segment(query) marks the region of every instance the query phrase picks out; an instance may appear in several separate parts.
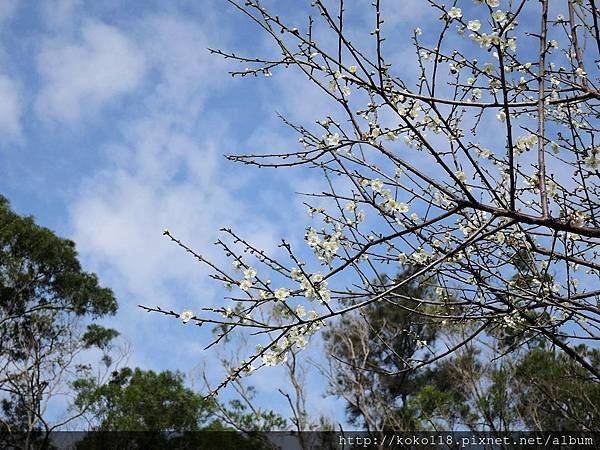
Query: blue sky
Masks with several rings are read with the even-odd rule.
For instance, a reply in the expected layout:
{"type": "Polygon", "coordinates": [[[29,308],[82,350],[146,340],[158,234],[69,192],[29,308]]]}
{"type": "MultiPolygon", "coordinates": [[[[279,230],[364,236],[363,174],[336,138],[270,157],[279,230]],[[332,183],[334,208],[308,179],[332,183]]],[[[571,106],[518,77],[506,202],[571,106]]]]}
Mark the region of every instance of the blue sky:
{"type": "MultiPolygon", "coordinates": [[[[261,247],[275,251],[281,237],[300,244],[308,219],[297,192],[318,191],[322,182],[313,171],[257,171],[225,161],[224,154],[247,151],[280,150],[294,145],[297,138],[276,118],[276,111],[298,123],[311,124],[329,111],[327,101],[295,74],[280,71],[271,78],[231,78],[226,72],[234,66],[205,50],[210,46],[252,55],[274,51],[268,39],[224,1],[121,1],[45,0],[41,2],[6,0],[0,1],[0,189],[18,213],[34,215],[39,223],[76,242],[85,268],[98,273],[103,284],[114,289],[121,307],[116,317],[107,322],[119,330],[132,346],[128,365],[157,370],[170,369],[189,373],[202,364],[218,366],[212,353],[201,351],[211,337],[210,333],[155,314],[145,314],[136,306],[141,303],[179,310],[219,304],[222,295],[195,261],[161,236],[164,227],[203,254],[220,261],[225,261],[212,244],[220,227],[232,227],[261,247]]],[[[425,1],[402,2],[388,0],[386,24],[401,44],[417,24],[422,25],[428,11],[425,1]]],[[[286,386],[280,369],[262,370],[248,380],[257,388],[262,405],[286,409],[277,388],[286,386]]],[[[318,379],[309,377],[310,409],[343,421],[343,404],[322,396],[325,387],[318,379]]],[[[402,70],[411,75],[414,49],[390,42],[388,55],[403,63],[402,70]]],[[[278,4],[299,21],[304,16],[293,1],[278,4]]],[[[367,16],[356,14],[350,18],[357,29],[366,26],[367,16]]],[[[222,375],[216,371],[210,373],[215,381],[222,375]]],[[[309,351],[318,357],[318,346],[309,351]]]]}
{"type": "MultiPolygon", "coordinates": [[[[103,284],[115,290],[120,306],[117,316],[104,322],[118,329],[131,346],[128,365],[157,370],[179,370],[189,374],[206,362],[214,382],[222,377],[215,356],[202,350],[211,337],[210,333],[155,314],[143,314],[137,304],[158,305],[176,310],[218,304],[222,295],[209,280],[205,271],[161,235],[164,227],[199,251],[218,260],[222,257],[212,244],[220,227],[231,226],[263,248],[273,249],[283,235],[302,240],[305,211],[300,201],[289,201],[295,191],[310,191],[321,182],[309,172],[259,173],[226,161],[222,154],[290,145],[297,139],[276,119],[276,110],[299,121],[312,122],[327,105],[317,94],[296,95],[302,82],[286,74],[270,79],[231,79],[226,62],[206,50],[209,46],[253,53],[267,49],[267,42],[248,20],[221,2],[202,1],[144,2],[52,0],[41,2],[2,0],[0,6],[0,190],[19,214],[35,215],[37,222],[76,242],[84,268],[98,273],[103,284]]],[[[286,386],[280,369],[258,373],[248,381],[257,388],[261,404],[287,412],[277,388],[286,386]]],[[[343,418],[343,407],[331,399],[322,399],[323,384],[308,380],[319,387],[311,390],[310,406],[331,417],[343,418]]]]}

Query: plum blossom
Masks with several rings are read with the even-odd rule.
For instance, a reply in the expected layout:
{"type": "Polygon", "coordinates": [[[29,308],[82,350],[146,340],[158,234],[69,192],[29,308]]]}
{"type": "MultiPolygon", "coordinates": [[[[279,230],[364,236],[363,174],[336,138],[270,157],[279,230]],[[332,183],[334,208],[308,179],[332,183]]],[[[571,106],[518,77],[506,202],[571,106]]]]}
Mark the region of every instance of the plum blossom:
{"type": "Polygon", "coordinates": [[[466,176],[465,172],[461,171],[457,171],[456,173],[455,171],[456,178],[461,182],[465,182],[467,177],[466,176]]]}
{"type": "Polygon", "coordinates": [[[473,20],[470,20],[468,23],[467,28],[472,31],[477,32],[481,27],[481,22],[477,19],[473,20]]]}
{"type": "Polygon", "coordinates": [[[190,310],[184,310],[179,316],[184,324],[185,323],[186,323],[194,317],[194,313],[190,310]]]}
{"type": "Polygon", "coordinates": [[[340,137],[338,133],[334,133],[327,136],[327,144],[330,146],[335,146],[339,145],[340,141],[340,137]]]}
{"type": "Polygon", "coordinates": [[[286,300],[289,296],[290,295],[290,291],[288,289],[284,288],[279,288],[275,290],[274,293],[276,299],[282,301],[286,300]]]}
{"type": "Polygon", "coordinates": [[[460,8],[456,7],[452,7],[448,12],[448,16],[452,19],[460,19],[462,16],[462,11],[460,8]]]}
{"type": "Polygon", "coordinates": [[[383,187],[383,183],[382,181],[378,179],[375,179],[371,181],[371,187],[374,192],[381,192],[381,191],[383,187]]]}

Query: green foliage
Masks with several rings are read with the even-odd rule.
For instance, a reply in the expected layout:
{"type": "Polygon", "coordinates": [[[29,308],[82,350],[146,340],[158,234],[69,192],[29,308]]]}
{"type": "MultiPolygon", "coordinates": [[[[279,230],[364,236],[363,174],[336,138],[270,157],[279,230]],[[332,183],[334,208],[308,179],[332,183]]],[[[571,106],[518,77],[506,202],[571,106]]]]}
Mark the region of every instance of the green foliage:
{"type": "Polygon", "coordinates": [[[239,399],[231,400],[226,407],[222,404],[222,408],[226,410],[227,415],[237,428],[242,430],[254,432],[280,430],[285,429],[287,423],[285,419],[273,411],[269,410],[264,410],[251,406],[255,397],[255,389],[251,386],[246,389],[245,396],[248,401],[243,401],[239,399]]]}
{"type": "Polygon", "coordinates": [[[72,375],[76,356],[81,351],[94,345],[106,351],[110,341],[118,334],[113,330],[105,329],[97,325],[90,326],[81,341],[84,321],[114,314],[118,307],[112,290],[100,286],[97,275],[83,271],[73,242],[59,237],[48,229],[37,225],[31,217],[22,217],[11,210],[7,199],[0,195],[0,343],[0,388],[6,395],[2,403],[2,422],[4,428],[29,432],[39,429],[49,432],[52,426],[44,421],[42,404],[72,375]]]}
{"type": "MultiPolygon", "coordinates": [[[[80,409],[85,409],[97,424],[93,428],[96,432],[79,443],[78,449],[105,448],[109,446],[113,448],[134,443],[140,448],[217,448],[226,449],[249,448],[266,448],[257,435],[233,432],[234,428],[223,423],[215,413],[222,409],[215,399],[206,399],[184,386],[184,379],[181,373],[169,371],[157,372],[138,369],[124,368],[113,373],[109,382],[98,386],[93,378],[79,379],[73,384],[78,393],[76,403],[80,409]]],[[[232,401],[231,409],[226,411],[227,416],[245,431],[270,430],[283,419],[269,411],[258,417],[248,411],[242,402],[232,401]]]]}
{"type": "Polygon", "coordinates": [[[4,320],[12,316],[20,317],[38,311],[58,309],[62,312],[72,312],[78,315],[88,314],[94,317],[116,313],[117,304],[111,289],[99,287],[97,275],[83,271],[78,260],[74,242],[69,240],[60,238],[49,229],[36,225],[32,217],[22,217],[12,212],[6,198],[0,196],[0,304],[4,318],[2,332],[10,332],[15,329],[7,324],[15,322],[4,320]]]}
{"type": "MultiPolygon", "coordinates": [[[[518,383],[520,390],[516,407],[528,428],[577,431],[577,430],[596,431],[600,430],[600,383],[590,378],[589,372],[563,353],[551,350],[538,346],[526,354],[519,362],[514,371],[514,376],[518,383]]],[[[600,350],[579,346],[574,349],[583,355],[587,354],[594,368],[600,368],[600,350]]]]}
{"type": "Polygon", "coordinates": [[[105,384],[96,387],[92,379],[78,380],[74,385],[78,392],[77,404],[81,407],[87,406],[90,413],[99,420],[97,431],[195,431],[211,425],[209,421],[215,408],[214,403],[206,400],[183,385],[183,376],[179,373],[168,371],[158,373],[139,369],[124,368],[113,373],[111,380],[105,384]]]}
{"type": "MultiPolygon", "coordinates": [[[[361,316],[345,316],[324,333],[328,351],[336,361],[346,361],[347,366],[339,366],[333,381],[332,391],[349,399],[347,406],[348,417],[352,423],[373,428],[415,429],[421,427],[418,405],[413,399],[432,377],[430,373],[407,370],[415,358],[427,359],[426,345],[434,345],[437,335],[437,327],[414,312],[417,302],[413,299],[424,299],[432,297],[433,293],[422,280],[415,280],[400,287],[383,301],[372,303],[361,309],[361,316]]],[[[374,283],[376,289],[384,290],[390,281],[386,276],[374,283]]],[[[410,276],[410,272],[406,272],[390,282],[410,276]]]]}
{"type": "MultiPolygon", "coordinates": [[[[600,384],[589,376],[589,372],[562,351],[544,348],[544,340],[531,332],[525,333],[517,327],[492,328],[476,342],[466,345],[452,355],[420,369],[405,371],[409,364],[427,358],[415,343],[420,340],[431,346],[437,345],[441,334],[459,343],[467,329],[450,323],[445,325],[429,323],[423,314],[428,310],[413,311],[420,299],[431,298],[432,293],[421,283],[415,282],[405,286],[391,296],[364,308],[360,316],[344,317],[325,333],[327,348],[337,363],[331,385],[331,392],[346,399],[349,421],[369,429],[382,430],[388,428],[411,430],[428,430],[435,429],[511,431],[517,430],[600,431],[600,384]],[[519,351],[510,348],[517,342],[524,343],[519,351]],[[483,360],[491,360],[490,355],[498,357],[493,362],[485,364],[483,360]]],[[[573,348],[595,368],[600,368],[600,350],[581,346],[573,348]]],[[[527,253],[522,253],[514,263],[528,265],[527,253]]],[[[528,284],[528,279],[514,279],[520,285],[528,284]]],[[[537,315],[536,321],[544,324],[544,316],[537,315]]]]}
{"type": "Polygon", "coordinates": [[[100,349],[107,349],[110,344],[110,342],[118,336],[119,336],[119,332],[113,329],[106,328],[96,324],[89,324],[86,331],[82,336],[82,340],[84,343],[86,348],[96,347],[100,349]]]}

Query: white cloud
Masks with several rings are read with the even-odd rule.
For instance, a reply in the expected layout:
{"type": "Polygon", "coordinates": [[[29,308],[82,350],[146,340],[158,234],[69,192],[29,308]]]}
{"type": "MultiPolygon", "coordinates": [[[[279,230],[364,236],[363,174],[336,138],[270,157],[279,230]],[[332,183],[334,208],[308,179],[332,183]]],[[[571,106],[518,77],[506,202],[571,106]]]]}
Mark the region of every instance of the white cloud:
{"type": "Polygon", "coordinates": [[[11,136],[17,138],[21,136],[21,126],[20,122],[22,113],[21,97],[19,93],[19,89],[16,83],[6,76],[0,75],[0,97],[2,100],[0,103],[0,131],[11,136]]]}
{"type": "Polygon", "coordinates": [[[81,29],[81,42],[66,42],[58,40],[46,41],[38,58],[38,69],[41,75],[43,86],[37,100],[37,112],[43,119],[50,118],[70,122],[76,121],[84,112],[96,110],[112,99],[127,93],[135,89],[144,73],[144,57],[140,50],[122,33],[114,27],[98,22],[89,22],[81,29]]]}
{"type": "Polygon", "coordinates": [[[220,79],[227,78],[225,71],[221,69],[223,65],[222,58],[211,55],[206,49],[209,44],[203,24],[196,23],[176,16],[161,15],[148,18],[143,21],[139,32],[140,44],[147,57],[149,65],[156,69],[160,75],[160,79],[156,86],[150,107],[155,109],[168,107],[180,110],[181,107],[188,108],[188,113],[198,113],[203,106],[205,95],[209,92],[206,88],[206,80],[210,79],[210,91],[214,90],[220,79]]]}

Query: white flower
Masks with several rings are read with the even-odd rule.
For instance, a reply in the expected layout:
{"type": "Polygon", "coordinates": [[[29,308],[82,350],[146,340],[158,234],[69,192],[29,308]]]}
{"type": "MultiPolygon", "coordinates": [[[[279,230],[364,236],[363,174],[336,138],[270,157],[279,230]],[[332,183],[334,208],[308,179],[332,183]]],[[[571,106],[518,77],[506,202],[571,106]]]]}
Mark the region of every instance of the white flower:
{"type": "Polygon", "coordinates": [[[505,20],[506,18],[506,13],[501,10],[496,10],[492,15],[492,16],[497,22],[501,22],[505,20]]]}
{"type": "Polygon", "coordinates": [[[318,292],[321,302],[328,302],[331,298],[331,292],[325,287],[321,287],[318,292]]]}
{"type": "Polygon", "coordinates": [[[480,155],[484,158],[488,159],[490,158],[492,154],[490,150],[489,149],[485,149],[481,151],[480,155]]]}
{"type": "Polygon", "coordinates": [[[500,232],[496,234],[496,239],[497,243],[501,244],[505,241],[505,237],[504,233],[500,232]]]}
{"type": "Polygon", "coordinates": [[[256,368],[250,363],[246,363],[244,360],[241,365],[242,366],[244,366],[243,372],[247,374],[252,373],[256,368]]]}
{"type": "Polygon", "coordinates": [[[357,72],[357,66],[353,65],[349,67],[349,71],[354,74],[355,73],[357,72]]]}
{"type": "Polygon", "coordinates": [[[582,78],[586,77],[587,74],[586,73],[583,69],[584,68],[578,67],[575,71],[576,76],[582,78]]]}
{"type": "Polygon", "coordinates": [[[298,305],[295,310],[297,316],[301,318],[302,318],[307,314],[303,305],[298,305]]]}
{"type": "Polygon", "coordinates": [[[449,10],[448,15],[451,19],[460,19],[462,16],[462,11],[461,9],[456,7],[453,7],[449,10]]]}
{"type": "Polygon", "coordinates": [[[378,179],[375,179],[371,181],[371,188],[372,188],[374,192],[380,192],[383,186],[383,182],[382,181],[378,179]]]}
{"type": "Polygon", "coordinates": [[[386,139],[389,141],[394,141],[396,140],[398,136],[392,131],[388,131],[385,135],[386,139]]]}
{"type": "Polygon", "coordinates": [[[408,259],[406,254],[402,252],[398,255],[398,259],[401,264],[405,264],[406,263],[408,259]]]}
{"type": "Polygon", "coordinates": [[[415,35],[419,36],[422,35],[422,29],[420,27],[416,27],[418,28],[415,28],[414,33],[415,31],[415,35]]]}
{"type": "Polygon", "coordinates": [[[506,113],[504,111],[500,111],[496,116],[497,119],[501,122],[505,122],[506,120],[506,113]]]}
{"type": "Polygon", "coordinates": [[[532,149],[537,143],[538,141],[538,137],[533,134],[529,134],[531,135],[523,136],[517,138],[516,145],[517,149],[521,151],[522,152],[526,150],[532,149]]]}
{"type": "Polygon", "coordinates": [[[188,321],[194,317],[194,313],[190,310],[184,310],[179,316],[180,319],[182,319],[183,323],[187,323],[188,321]]]}
{"type": "Polygon", "coordinates": [[[254,268],[250,267],[248,267],[248,268],[244,270],[244,278],[249,280],[255,277],[257,273],[257,272],[254,268]]]}
{"type": "Polygon", "coordinates": [[[584,162],[588,168],[596,169],[598,166],[598,161],[595,154],[590,156],[584,159],[584,162]]]}
{"type": "Polygon", "coordinates": [[[405,213],[409,211],[409,206],[408,204],[404,202],[400,202],[399,204],[398,202],[397,210],[401,213],[405,213]]]}
{"type": "Polygon", "coordinates": [[[284,288],[279,288],[274,291],[274,293],[277,300],[284,301],[290,295],[290,291],[288,289],[284,288]]]}
{"type": "Polygon", "coordinates": [[[486,0],[486,2],[490,7],[495,8],[499,6],[500,2],[499,0],[486,0]]]}
{"type": "Polygon", "coordinates": [[[323,275],[319,272],[312,274],[311,278],[313,282],[318,283],[322,282],[324,278],[323,275]]]}
{"type": "Polygon", "coordinates": [[[348,203],[347,203],[345,207],[346,210],[350,211],[354,211],[356,208],[356,203],[352,201],[348,203]]]}
{"type": "Polygon", "coordinates": [[[251,287],[251,283],[249,280],[245,279],[239,283],[240,290],[241,289],[244,291],[249,291],[247,290],[251,287]]]}
{"type": "Polygon", "coordinates": [[[507,41],[507,47],[514,52],[515,51],[516,51],[517,46],[516,42],[516,38],[509,38],[507,41]]]}
{"type": "Polygon", "coordinates": [[[297,281],[301,281],[303,277],[302,271],[301,270],[297,268],[293,268],[291,271],[290,275],[293,280],[297,281]]]}
{"type": "Polygon", "coordinates": [[[300,334],[299,334],[294,337],[294,346],[295,344],[298,349],[304,349],[306,346],[308,342],[307,338],[304,335],[300,334]]]}
{"type": "Polygon", "coordinates": [[[318,318],[318,313],[316,311],[312,310],[308,312],[308,319],[313,321],[318,318]]]}
{"type": "Polygon", "coordinates": [[[457,178],[460,182],[465,182],[467,177],[466,178],[466,174],[462,171],[456,171],[455,174],[457,178]]]}
{"type": "Polygon", "coordinates": [[[327,144],[330,146],[336,146],[338,145],[340,141],[340,137],[338,133],[334,133],[327,136],[327,144]]]}
{"type": "Polygon", "coordinates": [[[263,363],[267,366],[273,366],[277,365],[279,358],[277,354],[271,351],[265,353],[262,358],[263,363]]]}
{"type": "Polygon", "coordinates": [[[426,251],[420,248],[414,253],[413,253],[412,257],[416,262],[420,264],[424,263],[427,259],[428,255],[426,251]]]}
{"type": "Polygon", "coordinates": [[[481,27],[481,23],[479,20],[475,19],[468,22],[467,28],[472,31],[477,32],[481,27]]]}
{"type": "Polygon", "coordinates": [[[311,228],[308,232],[306,236],[307,241],[309,246],[315,248],[313,247],[317,247],[320,243],[320,240],[316,232],[316,231],[311,228]]]}

